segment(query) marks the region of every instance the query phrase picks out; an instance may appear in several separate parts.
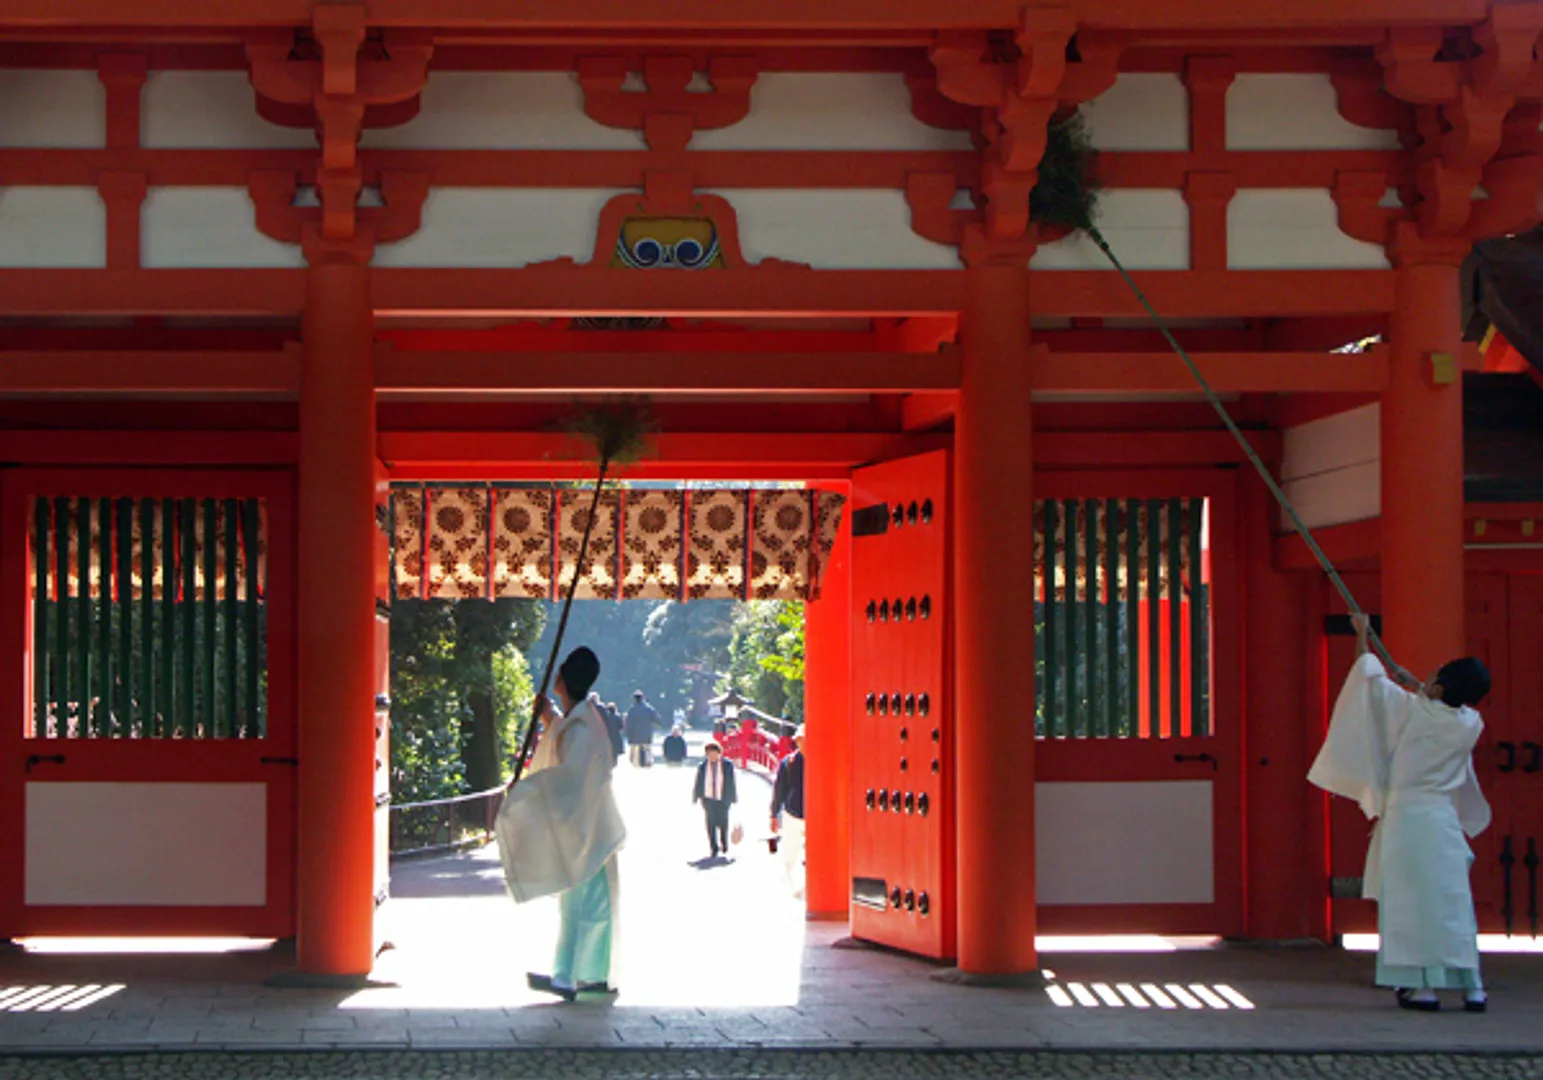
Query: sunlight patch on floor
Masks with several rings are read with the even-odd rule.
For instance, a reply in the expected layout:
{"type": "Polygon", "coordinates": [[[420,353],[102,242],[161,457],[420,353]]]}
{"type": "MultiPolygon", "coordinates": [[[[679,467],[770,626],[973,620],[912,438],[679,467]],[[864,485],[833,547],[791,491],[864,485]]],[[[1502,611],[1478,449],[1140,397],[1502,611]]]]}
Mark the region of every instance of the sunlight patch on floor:
{"type": "MultiPolygon", "coordinates": [[[[1502,934],[1479,934],[1478,939],[1479,952],[1494,954],[1543,954],[1543,938],[1518,935],[1508,937],[1502,934]]],[[[1379,934],[1344,934],[1342,938],[1342,945],[1347,951],[1374,952],[1379,948],[1379,934]]]]}
{"type": "Polygon", "coordinates": [[[1138,987],[1126,982],[1112,984],[1102,982],[1086,983],[1070,981],[1064,983],[1052,982],[1046,989],[1046,994],[1057,1008],[1124,1008],[1172,1010],[1185,1009],[1193,1011],[1251,1011],[1257,1007],[1248,997],[1226,984],[1209,985],[1198,983],[1183,985],[1171,983],[1161,986],[1145,982],[1138,987]]]}
{"type": "Polygon", "coordinates": [[[124,984],[85,984],[81,985],[51,985],[13,986],[0,989],[0,1012],[16,1013],[35,1012],[77,1012],[117,994],[126,988],[124,984]]]}
{"type": "Polygon", "coordinates": [[[1167,936],[1152,934],[1109,934],[1105,935],[1044,935],[1036,938],[1036,947],[1040,953],[1167,953],[1189,950],[1216,948],[1221,939],[1214,936],[1167,936]]]}
{"type": "Polygon", "coordinates": [[[44,955],[206,954],[211,955],[267,950],[275,944],[274,939],[210,937],[30,937],[17,939],[17,943],[29,953],[44,955]]]}

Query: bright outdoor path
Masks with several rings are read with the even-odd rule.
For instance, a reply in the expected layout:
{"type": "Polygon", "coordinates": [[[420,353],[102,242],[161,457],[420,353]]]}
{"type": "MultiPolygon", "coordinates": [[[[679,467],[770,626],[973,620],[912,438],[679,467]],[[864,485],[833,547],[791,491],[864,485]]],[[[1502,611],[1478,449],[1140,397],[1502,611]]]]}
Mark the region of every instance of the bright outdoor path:
{"type": "Polygon", "coordinates": [[[692,767],[636,769],[622,761],[616,783],[631,833],[621,866],[620,997],[565,1004],[528,992],[524,973],[549,969],[556,905],[515,906],[506,896],[493,848],[397,865],[386,927],[393,942],[366,989],[280,989],[263,982],[294,963],[286,950],[233,942],[238,951],[193,952],[187,943],[143,942],[130,954],[83,950],[57,942],[50,951],[0,953],[0,1079],[37,1076],[108,1077],[158,1077],[279,1076],[919,1076],[1543,1076],[1543,954],[1487,954],[1484,973],[1495,999],[1488,1015],[1405,1013],[1371,985],[1371,955],[1321,948],[1255,949],[1165,938],[1042,940],[1050,987],[1015,990],[966,988],[935,981],[936,965],[884,951],[831,948],[847,932],[843,923],[806,923],[765,843],[769,783],[745,773],[735,817],[747,833],[731,863],[698,868],[707,848],[700,810],[690,803],[692,767]],[[9,1058],[4,1052],[157,1051],[154,1058],[9,1058]],[[1528,1058],[1483,1056],[1456,1067],[1453,1052],[1522,1053],[1528,1058]],[[245,1051],[334,1051],[301,1057],[245,1051]],[[221,1050],[179,1058],[176,1050],[221,1050]]]}
{"type": "MultiPolygon", "coordinates": [[[[622,758],[613,781],[629,833],[619,870],[622,917],[617,942],[620,953],[616,982],[628,1007],[731,1007],[794,1006],[798,1002],[805,930],[802,906],[789,895],[779,860],[768,851],[770,782],[750,771],[739,770],[739,799],[730,821],[744,826],[744,841],[725,859],[703,863],[709,852],[701,808],[690,800],[701,736],[695,736],[691,763],[637,768],[622,758]]],[[[425,861],[402,861],[393,868],[393,898],[387,911],[386,935],[398,947],[382,955],[374,975],[400,987],[362,991],[345,1004],[350,1009],[431,1007],[490,1008],[553,1001],[526,989],[525,972],[549,972],[558,919],[555,899],[516,907],[506,893],[495,845],[469,853],[425,861]]]]}

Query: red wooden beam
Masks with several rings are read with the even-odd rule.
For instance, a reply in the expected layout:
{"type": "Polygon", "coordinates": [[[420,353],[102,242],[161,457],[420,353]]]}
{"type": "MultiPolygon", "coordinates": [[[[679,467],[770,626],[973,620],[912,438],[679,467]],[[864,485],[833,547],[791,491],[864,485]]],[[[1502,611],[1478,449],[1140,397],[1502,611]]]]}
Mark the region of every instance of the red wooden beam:
{"type": "MultiPolygon", "coordinates": [[[[1313,537],[1325,554],[1337,566],[1378,559],[1381,548],[1381,519],[1374,518],[1357,522],[1314,529],[1313,537]]],[[[1274,544],[1274,566],[1280,571],[1317,571],[1322,569],[1300,535],[1294,532],[1277,535],[1274,544]]]]}
{"type": "Polygon", "coordinates": [[[85,466],[108,467],[149,466],[285,466],[295,464],[298,454],[298,434],[291,432],[235,432],[71,430],[46,431],[30,430],[0,430],[0,459],[11,463],[40,466],[85,466]]]}
{"type": "Polygon", "coordinates": [[[653,394],[886,393],[955,389],[959,384],[959,360],[956,356],[914,353],[800,353],[786,354],[684,353],[656,355],[632,353],[404,352],[383,348],[376,358],[376,386],[383,391],[426,393],[453,391],[490,391],[577,394],[597,392],[653,394]]]}
{"type": "MultiPolygon", "coordinates": [[[[781,267],[752,268],[692,274],[614,271],[559,264],[514,269],[376,268],[372,278],[377,313],[386,317],[567,317],[592,314],[697,317],[952,317],[963,307],[964,273],[946,270],[815,270],[781,267]]],[[[234,315],[298,315],[303,301],[303,271],[280,269],[120,270],[7,270],[0,270],[0,317],[85,314],[234,315]]],[[[1393,309],[1392,271],[1140,271],[1134,276],[1159,312],[1171,318],[1285,318],[1383,313],[1393,309]]],[[[1141,318],[1146,312],[1114,272],[1041,271],[1033,275],[1031,312],[1045,316],[1141,318]]]]}
{"type": "MultiPolygon", "coordinates": [[[[712,433],[662,434],[654,440],[649,455],[638,465],[628,469],[627,475],[638,478],[706,477],[713,476],[747,479],[839,477],[858,465],[922,453],[948,445],[948,437],[919,437],[883,433],[793,434],[725,431],[712,433]]],[[[398,479],[513,478],[580,478],[593,472],[587,448],[573,437],[554,433],[431,431],[382,431],[378,438],[379,454],[398,479]]]]}
{"type": "MultiPolygon", "coordinates": [[[[1376,349],[1360,354],[1243,352],[1231,353],[1194,353],[1192,358],[1210,386],[1219,393],[1252,393],[1306,391],[1337,392],[1381,392],[1387,385],[1387,350],[1376,349]]],[[[1068,353],[1042,352],[1033,359],[1033,384],[1036,391],[1080,393],[1119,392],[1198,392],[1197,382],[1178,356],[1172,353],[1068,353]]]]}
{"type": "MultiPolygon", "coordinates": [[[[717,31],[1011,29],[1023,21],[1021,0],[857,0],[741,0],[729,7],[715,0],[529,0],[515,7],[486,0],[371,0],[369,24],[387,27],[599,31],[700,29],[717,31]]],[[[1204,0],[1082,0],[1072,6],[1078,21],[1093,26],[1125,30],[1260,31],[1317,28],[1473,24],[1487,17],[1488,0],[1358,0],[1354,5],[1335,0],[1284,0],[1266,7],[1223,5],[1204,0]]],[[[124,5],[118,0],[2,0],[0,22],[36,27],[235,28],[311,25],[313,0],[163,0],[153,5],[124,5]]]]}
{"type": "Polygon", "coordinates": [[[290,351],[48,351],[0,351],[0,395],[44,394],[89,391],[134,394],[230,394],[294,396],[299,388],[298,356],[290,351]]]}

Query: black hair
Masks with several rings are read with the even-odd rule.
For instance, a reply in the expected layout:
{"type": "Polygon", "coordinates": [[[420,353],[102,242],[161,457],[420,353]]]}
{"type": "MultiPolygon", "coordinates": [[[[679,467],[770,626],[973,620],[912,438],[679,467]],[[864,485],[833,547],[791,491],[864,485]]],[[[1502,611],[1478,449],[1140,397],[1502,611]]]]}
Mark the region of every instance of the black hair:
{"type": "Polygon", "coordinates": [[[1441,701],[1450,707],[1477,706],[1490,692],[1492,684],[1490,673],[1481,661],[1471,656],[1446,663],[1439,671],[1435,680],[1441,689],[1441,701]]]}
{"type": "Polygon", "coordinates": [[[580,701],[586,698],[600,674],[600,663],[593,651],[586,647],[580,647],[570,652],[558,670],[571,701],[580,701]]]}

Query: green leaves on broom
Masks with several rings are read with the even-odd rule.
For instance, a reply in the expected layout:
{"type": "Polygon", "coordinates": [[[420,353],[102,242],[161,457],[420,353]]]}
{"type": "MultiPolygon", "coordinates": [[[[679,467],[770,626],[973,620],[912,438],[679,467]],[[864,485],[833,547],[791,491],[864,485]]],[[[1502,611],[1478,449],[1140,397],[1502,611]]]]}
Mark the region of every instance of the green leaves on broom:
{"type": "Polygon", "coordinates": [[[638,396],[611,400],[587,406],[576,412],[564,422],[563,429],[586,445],[595,462],[605,468],[633,464],[648,454],[652,439],[658,432],[658,425],[648,401],[638,396]]]}
{"type": "Polygon", "coordinates": [[[1083,115],[1073,112],[1068,118],[1050,123],[1046,147],[1040,163],[1037,182],[1030,196],[1030,219],[1039,225],[1067,227],[1080,231],[1091,230],[1096,212],[1099,190],[1093,176],[1097,156],[1083,115]]]}

